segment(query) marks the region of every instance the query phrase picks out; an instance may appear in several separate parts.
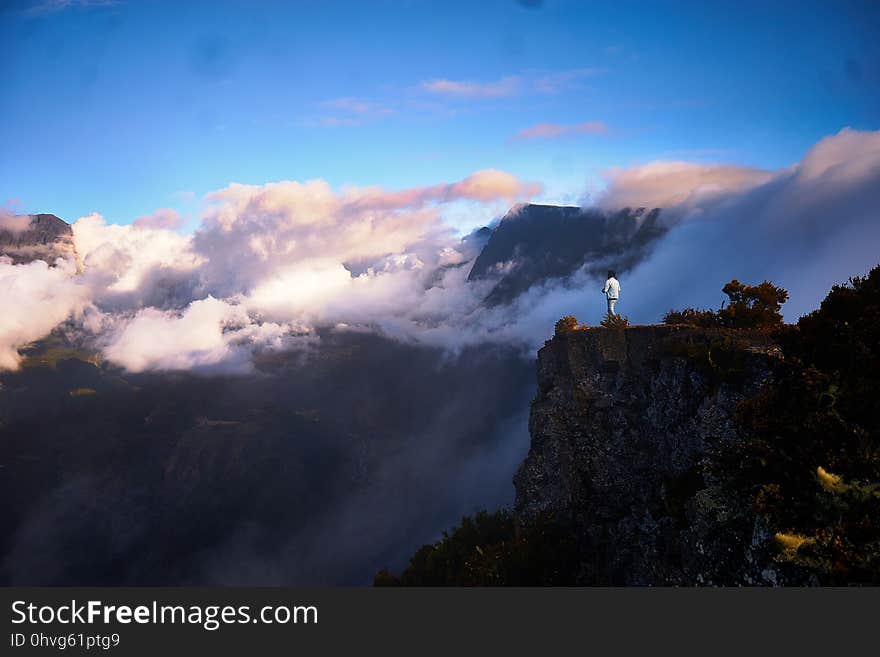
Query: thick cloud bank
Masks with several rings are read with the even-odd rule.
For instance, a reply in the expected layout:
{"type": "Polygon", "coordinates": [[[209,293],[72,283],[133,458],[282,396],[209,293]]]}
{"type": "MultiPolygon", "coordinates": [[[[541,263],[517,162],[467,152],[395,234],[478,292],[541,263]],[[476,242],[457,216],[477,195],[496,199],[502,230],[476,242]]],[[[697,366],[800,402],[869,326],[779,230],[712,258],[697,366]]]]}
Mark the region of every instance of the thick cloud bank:
{"type": "MultiPolygon", "coordinates": [[[[463,240],[442,219],[449,202],[512,204],[532,197],[542,189],[502,171],[486,169],[457,182],[395,191],[373,188],[332,188],[321,180],[250,185],[233,184],[209,195],[199,228],[187,236],[174,231],[180,217],[165,209],[127,226],[107,224],[99,214],[81,218],[73,225],[78,261],[51,267],[39,260],[22,266],[0,261],[0,283],[8,293],[0,324],[0,367],[16,368],[21,348],[61,324],[97,345],[108,359],[132,371],[168,369],[248,370],[254,350],[290,348],[316,340],[315,328],[341,325],[457,350],[484,341],[514,343],[530,352],[548,336],[557,317],[570,313],[595,324],[605,312],[597,282],[581,271],[568,281],[550,280],[529,289],[508,305],[489,308],[482,302],[493,281],[467,281],[468,271],[479,250],[478,240],[463,240]]],[[[880,133],[846,129],[817,143],[799,163],[779,171],[766,171],[728,165],[658,162],[609,172],[609,186],[598,204],[606,208],[663,206],[662,219],[672,227],[649,257],[623,277],[620,310],[634,322],[653,323],[671,307],[719,305],[721,285],[733,276],[749,282],[769,278],[791,290],[785,316],[790,320],[815,307],[831,286],[876,264],[880,230],[876,209],[880,195],[880,133]]]]}
{"type": "MultiPolygon", "coordinates": [[[[862,132],[846,129],[817,143],[798,164],[764,177],[747,170],[740,176],[726,173],[727,183],[716,178],[708,189],[701,176],[687,177],[689,184],[675,188],[670,181],[669,192],[680,195],[682,202],[674,208],[679,226],[660,243],[651,258],[636,269],[625,283],[624,311],[640,322],[656,321],[663,311],[682,306],[718,306],[723,297],[719,291],[721,285],[732,278],[753,282],[769,279],[789,290],[790,300],[783,309],[789,322],[817,307],[833,284],[845,282],[850,276],[863,274],[880,261],[880,216],[877,209],[880,198],[880,131],[862,132]],[[752,175],[755,184],[743,184],[752,175]]],[[[654,184],[650,171],[643,170],[638,177],[629,172],[612,181],[610,196],[623,195],[636,200],[644,190],[650,196],[654,184]]],[[[662,166],[653,173],[663,178],[662,166]]]]}
{"type": "Polygon", "coordinates": [[[19,349],[49,333],[55,326],[72,316],[80,318],[88,296],[88,290],[76,279],[74,266],[70,263],[62,263],[58,268],[50,268],[43,260],[20,265],[11,265],[11,259],[0,257],[0,287],[3,291],[3,310],[0,314],[0,369],[15,369],[20,361],[19,349]]]}

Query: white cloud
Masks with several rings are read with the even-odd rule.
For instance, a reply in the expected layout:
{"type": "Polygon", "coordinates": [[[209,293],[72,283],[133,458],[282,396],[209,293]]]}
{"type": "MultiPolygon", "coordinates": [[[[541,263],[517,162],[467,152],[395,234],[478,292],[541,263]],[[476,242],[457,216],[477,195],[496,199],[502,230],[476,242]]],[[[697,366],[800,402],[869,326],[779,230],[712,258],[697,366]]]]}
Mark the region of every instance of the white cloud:
{"type": "Polygon", "coordinates": [[[46,334],[88,300],[99,311],[79,319],[85,331],[96,333],[108,359],[132,370],[226,366],[240,370],[252,348],[285,342],[287,334],[301,335],[306,321],[332,324],[342,321],[372,325],[395,324],[419,304],[439,268],[461,263],[475,256],[441,220],[439,206],[462,201],[478,204],[514,201],[539,192],[541,187],[499,170],[483,170],[458,181],[396,191],[374,187],[333,189],[324,181],[285,181],[258,186],[234,184],[210,194],[200,227],[190,236],[167,229],[177,224],[178,214],[166,208],[126,226],[107,224],[98,213],[80,218],[72,226],[81,273],[77,274],[73,263],[57,268],[34,264],[22,270],[3,265],[16,275],[16,289],[32,299],[26,313],[7,314],[2,341],[4,367],[15,367],[17,348],[46,334]],[[58,295],[41,292],[54,280],[58,295]],[[56,303],[57,296],[71,296],[71,304],[56,303]]]}
{"type": "Polygon", "coordinates": [[[146,308],[138,312],[130,319],[122,318],[106,338],[104,353],[108,359],[134,372],[162,369],[180,370],[197,368],[203,370],[217,367],[227,372],[246,372],[250,370],[250,358],[255,348],[264,347],[282,348],[293,344],[295,335],[302,334],[302,330],[295,331],[293,327],[270,322],[255,325],[242,306],[209,297],[191,302],[182,312],[168,311],[146,308]]]}
{"type": "MultiPolygon", "coordinates": [[[[108,225],[98,214],[80,218],[73,227],[81,271],[71,261],[52,268],[41,262],[16,266],[0,261],[4,306],[0,321],[0,367],[16,367],[19,349],[69,319],[93,336],[109,360],[131,370],[180,369],[247,370],[253,350],[285,348],[315,339],[313,327],[344,325],[454,349],[485,341],[516,343],[529,354],[548,336],[557,317],[572,313],[593,324],[605,313],[598,284],[581,273],[567,287],[554,280],[525,292],[513,305],[487,308],[481,303],[493,282],[466,280],[478,248],[473,241],[462,241],[444,220],[445,208],[468,204],[492,217],[487,209],[529,198],[541,188],[503,171],[481,170],[459,181],[398,190],[369,187],[334,189],[322,180],[246,185],[234,184],[210,194],[200,227],[189,236],[145,222],[135,226],[108,225]]],[[[790,289],[789,320],[816,306],[831,285],[876,265],[880,228],[876,213],[880,191],[880,132],[842,131],[819,142],[798,165],[772,172],[727,165],[658,162],[613,172],[602,205],[663,206],[670,230],[650,257],[622,278],[621,310],[635,322],[654,323],[671,307],[719,305],[722,285],[732,277],[755,282],[768,278],[790,289]]]]}
{"type": "Polygon", "coordinates": [[[194,270],[203,260],[191,250],[192,237],[180,235],[170,230],[152,228],[145,224],[124,226],[106,223],[100,215],[94,213],[76,221],[73,225],[74,240],[78,256],[82,262],[86,280],[92,285],[97,300],[106,301],[111,298],[137,292],[146,295],[149,291],[145,286],[154,281],[154,275],[160,271],[179,273],[194,270]]]}
{"type": "Polygon", "coordinates": [[[75,271],[72,262],[63,267],[51,267],[46,263],[39,260],[26,264],[12,265],[8,258],[0,258],[0,287],[3,291],[0,307],[0,369],[15,369],[20,361],[18,350],[33,341],[43,337],[72,314],[82,311],[88,302],[88,289],[74,278],[75,271]]]}

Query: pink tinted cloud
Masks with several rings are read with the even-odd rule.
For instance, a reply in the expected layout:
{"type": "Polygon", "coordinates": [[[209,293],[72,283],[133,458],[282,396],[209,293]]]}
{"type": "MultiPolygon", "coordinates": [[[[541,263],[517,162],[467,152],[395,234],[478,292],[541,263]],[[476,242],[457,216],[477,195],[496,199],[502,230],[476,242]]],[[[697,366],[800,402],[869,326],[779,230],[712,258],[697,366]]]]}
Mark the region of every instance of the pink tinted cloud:
{"type": "Polygon", "coordinates": [[[521,181],[514,175],[497,169],[486,169],[474,173],[457,183],[448,186],[444,200],[466,199],[487,202],[497,199],[512,199],[533,196],[541,193],[543,189],[540,183],[528,183],[521,181]]]}
{"type": "Polygon", "coordinates": [[[600,135],[607,134],[608,128],[604,123],[597,121],[589,121],[577,124],[572,124],[540,123],[530,127],[521,130],[514,135],[512,139],[517,140],[552,139],[574,134],[587,134],[600,135]]]}
{"type": "Polygon", "coordinates": [[[540,194],[544,187],[538,183],[522,181],[513,174],[497,169],[478,170],[456,183],[446,183],[412,188],[400,191],[389,191],[381,188],[349,189],[346,197],[347,207],[356,207],[360,210],[391,210],[407,208],[417,208],[431,202],[441,203],[462,200],[468,200],[486,203],[501,199],[509,201],[528,198],[540,194]]]}
{"type": "Polygon", "coordinates": [[[609,184],[599,200],[600,205],[611,208],[630,207],[668,207],[689,202],[699,202],[711,197],[734,194],[767,182],[775,175],[767,170],[728,164],[704,164],[680,161],[656,161],[627,168],[614,168],[603,172],[609,184]]]}

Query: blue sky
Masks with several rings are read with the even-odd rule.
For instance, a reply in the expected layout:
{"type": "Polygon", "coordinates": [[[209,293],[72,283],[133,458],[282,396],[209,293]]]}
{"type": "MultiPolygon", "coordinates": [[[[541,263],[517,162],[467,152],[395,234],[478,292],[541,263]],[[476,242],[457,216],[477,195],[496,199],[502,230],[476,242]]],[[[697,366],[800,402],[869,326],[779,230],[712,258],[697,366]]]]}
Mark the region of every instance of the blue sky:
{"type": "Polygon", "coordinates": [[[796,162],[815,141],[844,127],[880,129],[880,4],[848,2],[566,2],[427,2],[409,1],[197,2],[53,0],[3,3],[0,17],[0,202],[21,212],[51,211],[69,221],[94,211],[119,224],[162,207],[174,207],[192,218],[202,195],[233,182],[252,183],[323,178],[333,185],[379,185],[392,189],[456,181],[479,169],[497,168],[545,185],[544,202],[575,202],[600,187],[602,170],[660,159],[728,162],[775,169],[796,162]]]}

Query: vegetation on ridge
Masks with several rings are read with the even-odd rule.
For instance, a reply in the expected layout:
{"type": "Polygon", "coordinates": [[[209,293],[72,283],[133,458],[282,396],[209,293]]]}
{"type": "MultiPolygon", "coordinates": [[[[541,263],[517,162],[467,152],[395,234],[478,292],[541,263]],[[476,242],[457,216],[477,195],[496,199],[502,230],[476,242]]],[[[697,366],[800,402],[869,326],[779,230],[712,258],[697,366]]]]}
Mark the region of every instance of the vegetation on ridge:
{"type": "Polygon", "coordinates": [[[716,311],[687,308],[680,310],[671,310],[662,318],[665,324],[681,324],[707,328],[714,327],[745,329],[772,329],[783,325],[781,306],[788,298],[788,292],[766,280],[755,286],[746,285],[733,278],[722,290],[728,296],[729,302],[716,311]]]}
{"type": "Polygon", "coordinates": [[[795,325],[783,327],[775,334],[784,356],[776,365],[773,380],[761,393],[740,405],[738,420],[750,437],[724,466],[732,475],[732,485],[754,495],[756,511],[777,531],[777,542],[784,545],[786,536],[803,536],[800,545],[783,547],[780,558],[811,570],[823,584],[880,583],[880,267],[875,267],[866,278],[853,278],[848,285],[835,286],[817,310],[801,318],[795,325]]]}

